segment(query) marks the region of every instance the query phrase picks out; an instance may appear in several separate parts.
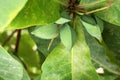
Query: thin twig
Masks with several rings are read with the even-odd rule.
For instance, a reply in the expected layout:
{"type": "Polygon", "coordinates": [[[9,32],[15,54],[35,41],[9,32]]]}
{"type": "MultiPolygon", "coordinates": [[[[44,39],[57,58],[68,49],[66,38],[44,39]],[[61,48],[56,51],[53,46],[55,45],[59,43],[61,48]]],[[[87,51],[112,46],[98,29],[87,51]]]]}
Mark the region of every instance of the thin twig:
{"type": "Polygon", "coordinates": [[[86,15],[97,12],[102,11],[109,8],[110,7],[102,7],[104,8],[94,9],[96,10],[89,11],[85,13],[86,15]]]}
{"type": "Polygon", "coordinates": [[[51,47],[53,42],[55,39],[55,37],[58,31],[62,26],[61,24],[58,24],[58,30],[54,33],[50,42],[48,46],[48,50],[50,50],[51,47]]]}
{"type": "Polygon", "coordinates": [[[21,29],[20,29],[18,30],[17,31],[17,37],[16,41],[14,54],[16,55],[17,51],[18,53],[19,44],[21,36],[21,29]]]}
{"type": "Polygon", "coordinates": [[[2,46],[4,46],[10,41],[14,34],[17,30],[14,30],[8,38],[3,42],[2,46]]]}
{"type": "Polygon", "coordinates": [[[48,46],[48,49],[49,51],[55,38],[53,37],[50,42],[48,46]]]}

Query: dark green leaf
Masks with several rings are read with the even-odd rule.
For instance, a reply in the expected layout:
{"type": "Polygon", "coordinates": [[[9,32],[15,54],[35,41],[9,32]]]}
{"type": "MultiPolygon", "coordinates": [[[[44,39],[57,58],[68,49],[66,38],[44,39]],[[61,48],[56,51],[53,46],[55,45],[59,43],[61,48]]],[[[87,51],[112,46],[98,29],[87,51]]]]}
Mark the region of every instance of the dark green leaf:
{"type": "Polygon", "coordinates": [[[0,80],[4,80],[4,79],[0,77],[0,80]]]}
{"type": "Polygon", "coordinates": [[[118,77],[112,75],[110,76],[101,76],[101,80],[114,80],[118,77]]]}
{"type": "Polygon", "coordinates": [[[103,32],[104,28],[104,22],[99,18],[95,16],[96,21],[100,29],[101,33],[103,32]]]}
{"type": "Polygon", "coordinates": [[[120,63],[120,28],[117,26],[107,23],[105,23],[105,29],[103,33],[103,38],[110,50],[113,51],[113,55],[115,56],[118,61],[119,65],[120,63]]]}
{"type": "Polygon", "coordinates": [[[92,60],[99,64],[99,65],[103,67],[110,72],[114,73],[115,74],[120,75],[120,70],[119,66],[115,65],[117,64],[112,63],[110,59],[107,55],[107,54],[111,54],[111,53],[108,48],[104,45],[98,43],[97,40],[92,37],[86,32],[85,31],[86,35],[86,39],[88,44],[90,48],[92,60]]]}

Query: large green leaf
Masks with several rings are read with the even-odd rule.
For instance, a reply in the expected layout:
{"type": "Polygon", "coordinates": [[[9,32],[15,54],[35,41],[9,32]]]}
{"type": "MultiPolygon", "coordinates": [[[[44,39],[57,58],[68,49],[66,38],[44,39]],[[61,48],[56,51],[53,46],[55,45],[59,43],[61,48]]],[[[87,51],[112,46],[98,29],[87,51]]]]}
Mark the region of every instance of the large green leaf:
{"type": "Polygon", "coordinates": [[[0,77],[1,77],[6,80],[21,80],[23,76],[23,68],[21,64],[9,55],[9,53],[7,53],[0,45],[0,77]]]}
{"type": "MultiPolygon", "coordinates": [[[[37,48],[35,44],[29,35],[27,31],[28,30],[23,30],[21,34],[20,42],[19,45],[18,49],[18,53],[17,53],[19,57],[22,61],[24,64],[24,65],[27,69],[28,72],[30,72],[28,73],[32,75],[33,73],[36,74],[40,74],[40,66],[42,65],[41,60],[39,57],[39,55],[37,51],[37,48]]],[[[9,52],[13,52],[15,48],[13,47],[15,47],[16,37],[17,36],[13,36],[11,40],[4,46],[9,52]]],[[[10,36],[5,33],[4,32],[0,38],[0,42],[2,42],[3,43],[7,38],[8,37],[10,36]]],[[[11,32],[10,30],[9,35],[11,32]]]]}
{"type": "Polygon", "coordinates": [[[34,31],[32,31],[32,34],[36,36],[37,37],[44,39],[52,39],[58,36],[58,28],[57,24],[46,24],[48,25],[38,26],[36,27],[34,31]]]}
{"type": "Polygon", "coordinates": [[[107,23],[105,23],[105,28],[103,34],[103,38],[107,45],[110,49],[112,52],[113,50],[113,54],[119,62],[120,65],[120,28],[117,26],[107,23]]]}
{"type": "Polygon", "coordinates": [[[42,67],[42,71],[43,71],[41,78],[41,80],[99,80],[99,78],[95,71],[95,70],[91,62],[90,58],[90,54],[89,49],[85,41],[84,35],[81,25],[80,20],[77,20],[76,24],[77,40],[70,53],[68,50],[67,51],[63,44],[58,45],[50,54],[45,61],[42,67]]]}
{"type": "Polygon", "coordinates": [[[10,29],[15,29],[24,28],[36,25],[41,25],[49,23],[56,21],[59,17],[59,9],[58,2],[55,0],[28,0],[28,2],[24,8],[17,16],[8,27],[10,29]]]}
{"type": "Polygon", "coordinates": [[[9,25],[9,24],[15,17],[18,13],[24,6],[27,1],[28,0],[0,0],[0,31],[2,31],[5,27],[9,25]]]}
{"type": "MultiPolygon", "coordinates": [[[[106,21],[116,25],[120,26],[120,14],[119,16],[120,10],[120,1],[118,0],[111,0],[112,1],[107,4],[110,5],[112,4],[112,6],[107,9],[96,13],[97,16],[106,21]]],[[[109,1],[111,1],[109,0],[107,0],[109,1]]]]}
{"type": "Polygon", "coordinates": [[[57,46],[50,54],[45,61],[42,66],[42,73],[43,71],[41,78],[41,80],[71,80],[71,75],[72,77],[71,72],[71,61],[70,63],[71,58],[70,53],[69,54],[68,50],[65,49],[64,45],[61,44],[57,46]]]}
{"type": "Polygon", "coordinates": [[[111,54],[111,50],[110,52],[109,50],[105,45],[99,44],[99,43],[96,39],[92,37],[86,32],[85,31],[86,36],[86,40],[88,45],[89,45],[91,53],[92,60],[99,64],[99,65],[103,67],[110,72],[115,74],[120,75],[120,70],[119,66],[115,65],[117,64],[112,63],[110,59],[107,55],[107,54],[111,54]]]}

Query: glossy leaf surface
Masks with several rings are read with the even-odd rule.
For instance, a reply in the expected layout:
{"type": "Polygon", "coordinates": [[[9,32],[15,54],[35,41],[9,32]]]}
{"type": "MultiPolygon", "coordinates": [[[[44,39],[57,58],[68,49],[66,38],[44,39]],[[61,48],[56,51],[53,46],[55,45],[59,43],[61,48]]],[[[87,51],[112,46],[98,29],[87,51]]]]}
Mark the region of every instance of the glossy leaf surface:
{"type": "Polygon", "coordinates": [[[37,37],[44,39],[50,39],[54,38],[58,36],[58,28],[57,24],[46,24],[48,25],[39,26],[35,27],[37,28],[31,33],[37,37]]]}
{"type": "Polygon", "coordinates": [[[24,28],[36,25],[42,25],[54,22],[55,21],[59,18],[59,5],[57,1],[55,0],[48,0],[50,1],[46,0],[28,0],[28,1],[24,8],[23,9],[12,22],[8,27],[8,29],[17,29],[24,28]]]}
{"type": "Polygon", "coordinates": [[[2,31],[5,27],[9,25],[10,23],[16,16],[19,12],[24,6],[27,1],[28,0],[0,0],[0,31],[2,31]]]}

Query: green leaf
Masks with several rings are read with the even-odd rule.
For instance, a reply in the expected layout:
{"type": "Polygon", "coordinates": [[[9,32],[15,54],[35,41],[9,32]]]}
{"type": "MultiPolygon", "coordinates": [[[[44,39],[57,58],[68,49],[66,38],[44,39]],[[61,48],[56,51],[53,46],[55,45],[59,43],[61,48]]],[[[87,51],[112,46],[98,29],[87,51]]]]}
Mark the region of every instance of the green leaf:
{"type": "Polygon", "coordinates": [[[0,31],[3,31],[4,28],[10,24],[10,23],[15,17],[24,6],[27,1],[28,0],[0,0],[0,31]]]}
{"type": "Polygon", "coordinates": [[[87,24],[96,25],[97,24],[93,16],[89,15],[84,15],[82,16],[81,17],[82,21],[89,23],[87,24]]]}
{"type": "Polygon", "coordinates": [[[98,24],[96,23],[95,25],[95,21],[91,18],[93,17],[89,17],[85,16],[81,18],[83,19],[82,22],[82,23],[87,31],[90,35],[96,38],[97,38],[101,43],[102,39],[100,28],[98,24]],[[84,20],[87,19],[90,20],[89,23],[84,20]],[[88,18],[86,18],[86,17],[87,17],[88,18]],[[84,18],[85,18],[86,19],[84,19],[84,18]]]}
{"type": "Polygon", "coordinates": [[[43,72],[41,78],[41,80],[99,80],[99,78],[91,62],[90,57],[90,52],[88,47],[85,41],[84,35],[80,22],[80,20],[77,20],[76,24],[77,40],[70,53],[68,50],[67,51],[63,44],[58,45],[50,54],[47,58],[42,66],[42,70],[43,72]]]}
{"type": "Polygon", "coordinates": [[[82,0],[79,2],[81,3],[79,4],[84,6],[86,11],[92,11],[106,6],[106,4],[107,0],[82,0]]]}
{"type": "Polygon", "coordinates": [[[101,76],[101,80],[116,80],[116,77],[114,76],[101,76]]]}
{"type": "Polygon", "coordinates": [[[22,80],[30,80],[30,78],[24,68],[23,71],[23,76],[22,80]]]}
{"type": "Polygon", "coordinates": [[[96,21],[100,29],[101,33],[103,32],[104,28],[104,22],[101,20],[103,19],[101,19],[96,16],[95,17],[96,21]]]}
{"type": "Polygon", "coordinates": [[[90,56],[90,52],[89,48],[86,43],[85,36],[84,34],[82,25],[79,18],[76,20],[76,25],[77,39],[76,43],[73,47],[71,52],[73,56],[72,55],[73,62],[72,66],[73,64],[73,76],[74,74],[73,80],[83,80],[81,79],[86,80],[99,80],[99,78],[96,72],[95,73],[95,68],[93,66],[91,62],[90,56]],[[89,69],[88,67],[89,65],[89,69]]]}
{"type": "Polygon", "coordinates": [[[70,22],[70,20],[65,18],[61,18],[59,19],[54,23],[59,24],[63,24],[69,22],[70,22]]]}
{"type": "MultiPolygon", "coordinates": [[[[33,68],[40,68],[40,64],[41,66],[40,61],[39,54],[37,52],[37,47],[29,35],[27,31],[23,30],[25,31],[22,31],[22,33],[19,45],[18,51],[18,55],[22,60],[26,66],[29,71],[32,67],[33,68]]],[[[31,70],[31,72],[37,73],[37,70],[36,72],[31,70]]],[[[39,70],[41,69],[37,69],[39,70]]]]}
{"type": "Polygon", "coordinates": [[[36,27],[34,31],[32,31],[32,34],[36,36],[37,37],[44,39],[52,39],[58,36],[58,28],[57,24],[49,24],[45,25],[36,27]]]}
{"type": "Polygon", "coordinates": [[[89,45],[91,53],[92,60],[94,61],[104,68],[110,72],[115,74],[120,75],[120,70],[119,66],[111,62],[111,61],[108,55],[106,54],[111,54],[111,50],[110,52],[109,50],[105,45],[99,44],[99,41],[98,43],[96,39],[95,39],[86,32],[85,31],[86,36],[86,40],[88,45],[89,45]]]}
{"type": "MultiPolygon", "coordinates": [[[[120,14],[120,7],[119,9],[120,5],[120,1],[118,0],[112,0],[106,4],[111,5],[113,6],[111,6],[107,9],[96,13],[95,15],[96,15],[102,19],[110,23],[120,26],[120,17],[119,12],[120,14]]],[[[108,1],[109,1],[110,0],[108,0],[108,1]]]]}
{"type": "Polygon", "coordinates": [[[107,23],[105,23],[105,28],[103,34],[103,38],[105,42],[109,48],[113,53],[113,54],[116,58],[118,60],[119,66],[120,64],[120,27],[107,23]]]}
{"type": "Polygon", "coordinates": [[[17,16],[8,27],[8,29],[17,29],[24,28],[36,25],[42,25],[54,22],[55,21],[60,17],[59,14],[59,6],[57,1],[55,0],[28,0],[28,1],[25,7],[24,8],[17,16]]]}
{"type": "Polygon", "coordinates": [[[39,54],[43,54],[40,56],[44,55],[42,56],[47,57],[50,52],[54,49],[56,45],[59,45],[57,44],[61,41],[60,40],[58,37],[54,39],[54,40],[49,50],[48,51],[48,46],[51,40],[46,39],[42,39],[33,35],[32,33],[31,35],[32,30],[33,32],[36,27],[30,27],[29,30],[29,32],[32,38],[35,42],[38,48],[39,54]]]}
{"type": "Polygon", "coordinates": [[[0,80],[4,80],[4,79],[0,77],[0,80]]]}
{"type": "Polygon", "coordinates": [[[60,30],[60,37],[61,41],[68,50],[70,50],[72,46],[72,35],[70,27],[68,24],[66,24],[63,26],[62,27],[60,30]]]}
{"type": "Polygon", "coordinates": [[[9,55],[9,53],[7,53],[0,45],[0,77],[1,77],[6,80],[21,80],[23,76],[23,68],[21,64],[19,62],[9,55]]]}
{"type": "MultiPolygon", "coordinates": [[[[96,4],[94,3],[98,1],[101,2],[99,0],[81,0],[80,3],[81,4],[93,3],[96,4]]],[[[102,1],[104,0],[100,0],[102,1]]]]}
{"type": "Polygon", "coordinates": [[[67,52],[69,51],[65,49],[64,45],[61,44],[57,46],[50,54],[45,61],[42,66],[42,72],[43,72],[41,76],[41,80],[71,80],[71,75],[72,77],[71,72],[71,61],[70,63],[71,59],[71,56],[69,52],[67,52]]]}

